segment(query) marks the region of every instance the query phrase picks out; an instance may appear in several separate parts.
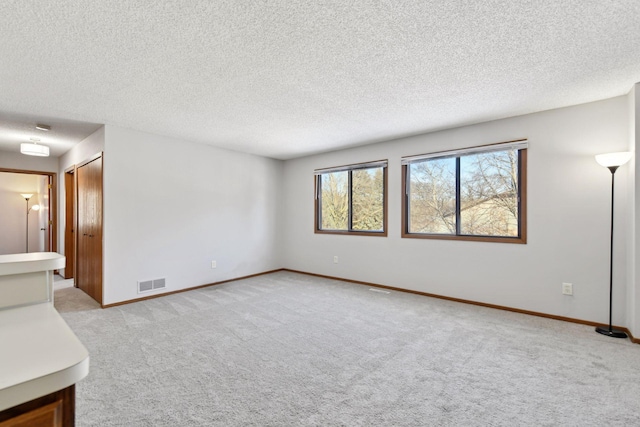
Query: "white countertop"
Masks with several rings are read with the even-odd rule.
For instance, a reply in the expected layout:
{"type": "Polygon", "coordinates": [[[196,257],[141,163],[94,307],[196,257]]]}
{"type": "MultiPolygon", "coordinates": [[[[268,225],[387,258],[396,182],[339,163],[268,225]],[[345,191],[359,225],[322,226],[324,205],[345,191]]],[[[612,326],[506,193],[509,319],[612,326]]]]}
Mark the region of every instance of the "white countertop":
{"type": "Polygon", "coordinates": [[[32,253],[27,253],[0,255],[0,276],[20,274],[35,272],[57,270],[65,267],[66,259],[64,256],[54,252],[34,252],[32,253]]]}
{"type": "Polygon", "coordinates": [[[29,306],[0,310],[0,411],[68,387],[84,378],[89,373],[89,353],[55,309],[51,303],[42,303],[29,306]]]}

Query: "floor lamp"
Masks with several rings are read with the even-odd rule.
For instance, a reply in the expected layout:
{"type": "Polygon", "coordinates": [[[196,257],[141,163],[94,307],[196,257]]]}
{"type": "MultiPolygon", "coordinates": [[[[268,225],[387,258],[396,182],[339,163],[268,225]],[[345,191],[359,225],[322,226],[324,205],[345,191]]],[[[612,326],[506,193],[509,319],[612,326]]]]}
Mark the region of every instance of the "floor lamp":
{"type": "Polygon", "coordinates": [[[613,329],[612,324],[612,312],[613,278],[613,260],[614,218],[614,178],[616,170],[622,165],[628,162],[634,153],[628,152],[617,152],[615,153],[604,154],[595,156],[598,163],[603,166],[608,168],[611,172],[612,179],[611,186],[611,220],[610,243],[610,269],[609,273],[610,278],[609,307],[609,323],[608,327],[596,327],[596,332],[610,337],[621,338],[625,338],[628,336],[625,332],[613,329]]]}
{"type": "Polygon", "coordinates": [[[40,207],[39,205],[33,205],[30,209],[29,206],[29,199],[34,195],[32,194],[21,194],[21,196],[25,198],[26,202],[26,253],[30,252],[28,248],[29,242],[28,232],[29,228],[29,218],[28,216],[31,210],[38,211],[40,207]]]}

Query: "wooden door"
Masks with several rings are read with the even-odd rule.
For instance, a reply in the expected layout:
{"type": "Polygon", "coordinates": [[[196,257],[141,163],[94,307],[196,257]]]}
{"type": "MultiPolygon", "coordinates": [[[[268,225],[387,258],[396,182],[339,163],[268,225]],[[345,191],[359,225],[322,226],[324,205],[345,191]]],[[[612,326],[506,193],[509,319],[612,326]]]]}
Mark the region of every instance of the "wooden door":
{"type": "Polygon", "coordinates": [[[90,296],[102,304],[102,158],[101,156],[81,165],[77,169],[77,230],[76,237],[77,241],[76,256],[76,285],[90,296]]]}
{"type": "Polygon", "coordinates": [[[74,179],[74,170],[72,169],[69,171],[65,172],[65,230],[65,247],[66,265],[64,271],[64,278],[69,279],[74,277],[75,263],[75,246],[74,199],[75,190],[74,179]]]}

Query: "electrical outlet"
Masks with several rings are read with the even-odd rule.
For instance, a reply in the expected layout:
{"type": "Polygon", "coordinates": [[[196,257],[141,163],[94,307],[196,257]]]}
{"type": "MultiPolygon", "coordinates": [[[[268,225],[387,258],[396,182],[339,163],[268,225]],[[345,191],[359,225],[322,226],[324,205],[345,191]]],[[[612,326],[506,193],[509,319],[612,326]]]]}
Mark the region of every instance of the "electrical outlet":
{"type": "Polygon", "coordinates": [[[334,256],[333,259],[333,261],[336,265],[338,262],[338,256],[334,256]]]}
{"type": "Polygon", "coordinates": [[[216,269],[217,267],[217,263],[214,259],[212,262],[211,260],[211,267],[212,269],[216,269]]]}
{"type": "Polygon", "coordinates": [[[573,295],[573,290],[572,283],[562,283],[562,294],[565,295],[573,295]]]}

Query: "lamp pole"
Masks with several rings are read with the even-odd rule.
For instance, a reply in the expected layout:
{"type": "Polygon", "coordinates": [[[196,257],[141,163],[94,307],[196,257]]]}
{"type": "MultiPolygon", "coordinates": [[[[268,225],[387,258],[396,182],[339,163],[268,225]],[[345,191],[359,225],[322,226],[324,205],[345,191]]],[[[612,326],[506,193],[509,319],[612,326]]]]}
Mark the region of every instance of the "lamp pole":
{"type": "Polygon", "coordinates": [[[29,199],[26,199],[26,253],[30,252],[28,250],[29,237],[28,235],[29,225],[29,219],[28,215],[29,213],[29,209],[28,205],[29,203],[29,199]]]}
{"type": "Polygon", "coordinates": [[[619,166],[609,166],[608,168],[611,172],[612,179],[611,190],[611,215],[610,238],[610,257],[609,262],[610,266],[609,273],[610,278],[609,301],[609,323],[608,328],[600,327],[596,327],[596,331],[601,334],[617,338],[625,338],[628,336],[625,332],[613,329],[612,324],[612,308],[613,286],[613,260],[614,226],[614,191],[615,173],[619,166]]]}
{"type": "Polygon", "coordinates": [[[619,338],[627,338],[627,334],[622,331],[613,329],[612,322],[613,277],[614,223],[614,205],[615,173],[618,168],[631,159],[633,153],[626,152],[622,153],[613,153],[600,155],[596,156],[596,161],[603,166],[607,167],[611,173],[611,210],[610,233],[610,242],[609,275],[610,282],[609,285],[609,322],[608,327],[596,327],[596,332],[610,337],[619,338]]]}
{"type": "Polygon", "coordinates": [[[32,194],[22,194],[26,201],[26,253],[30,252],[29,251],[28,249],[29,241],[28,231],[29,229],[29,216],[28,218],[29,212],[29,200],[32,196],[32,194]]]}
{"type": "Polygon", "coordinates": [[[34,195],[29,193],[25,193],[20,195],[24,198],[25,198],[26,202],[26,253],[30,252],[29,251],[28,249],[29,243],[29,214],[32,209],[36,211],[40,210],[40,206],[36,204],[30,208],[29,207],[29,199],[34,195]]]}

